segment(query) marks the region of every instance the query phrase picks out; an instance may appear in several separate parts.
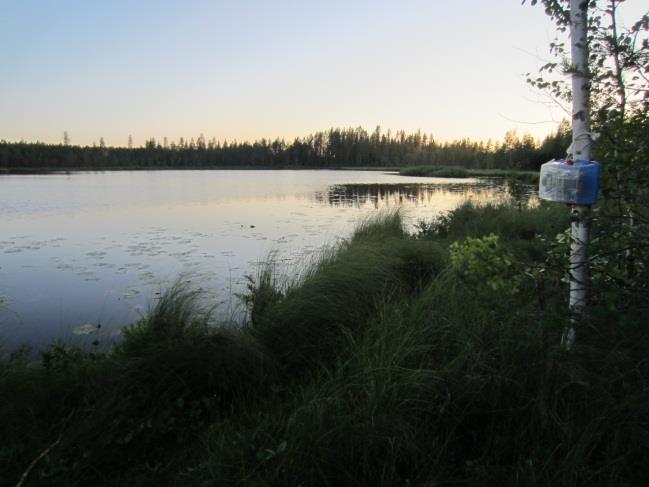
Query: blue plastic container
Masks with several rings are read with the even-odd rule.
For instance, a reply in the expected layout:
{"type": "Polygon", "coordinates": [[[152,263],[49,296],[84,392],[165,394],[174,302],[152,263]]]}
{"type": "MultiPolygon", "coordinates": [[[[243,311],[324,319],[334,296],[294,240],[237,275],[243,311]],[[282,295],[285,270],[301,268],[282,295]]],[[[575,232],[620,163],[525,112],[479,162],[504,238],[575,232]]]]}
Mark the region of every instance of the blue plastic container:
{"type": "Polygon", "coordinates": [[[570,204],[587,206],[596,203],[598,198],[601,166],[598,162],[577,160],[573,164],[569,164],[562,160],[553,160],[541,165],[539,188],[539,197],[542,199],[570,204]]]}

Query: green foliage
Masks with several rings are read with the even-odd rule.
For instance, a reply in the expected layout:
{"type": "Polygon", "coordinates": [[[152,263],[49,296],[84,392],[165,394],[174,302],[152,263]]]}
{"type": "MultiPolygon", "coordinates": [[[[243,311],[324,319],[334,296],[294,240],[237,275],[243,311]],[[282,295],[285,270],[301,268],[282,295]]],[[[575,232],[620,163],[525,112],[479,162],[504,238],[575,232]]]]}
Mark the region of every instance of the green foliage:
{"type": "MultiPolygon", "coordinates": [[[[646,68],[649,62],[649,14],[644,13],[632,22],[621,22],[622,12],[630,6],[630,2],[607,0],[602,2],[590,2],[588,6],[588,24],[589,62],[587,75],[590,81],[591,93],[590,99],[592,131],[601,135],[593,142],[592,157],[602,163],[602,202],[592,210],[593,226],[591,252],[592,306],[611,309],[645,309],[649,304],[647,289],[649,274],[646,263],[648,256],[646,243],[649,236],[649,145],[647,137],[649,130],[649,80],[646,75],[646,68]]],[[[555,58],[543,68],[539,76],[529,80],[536,87],[549,92],[556,98],[570,101],[571,91],[564,76],[571,71],[565,34],[569,25],[569,10],[566,2],[557,0],[542,0],[542,4],[559,29],[559,36],[550,45],[555,58]]]]}
{"type": "Polygon", "coordinates": [[[83,355],[80,349],[66,346],[58,341],[49,346],[49,350],[44,351],[41,355],[43,365],[46,369],[56,371],[64,371],[69,370],[72,366],[77,364],[79,360],[83,355]]]}
{"type": "Polygon", "coordinates": [[[450,245],[450,257],[453,271],[463,280],[475,284],[483,284],[495,291],[516,293],[519,289],[514,277],[512,256],[500,246],[499,237],[492,233],[481,238],[474,238],[468,237],[463,243],[455,242],[450,245]]]}

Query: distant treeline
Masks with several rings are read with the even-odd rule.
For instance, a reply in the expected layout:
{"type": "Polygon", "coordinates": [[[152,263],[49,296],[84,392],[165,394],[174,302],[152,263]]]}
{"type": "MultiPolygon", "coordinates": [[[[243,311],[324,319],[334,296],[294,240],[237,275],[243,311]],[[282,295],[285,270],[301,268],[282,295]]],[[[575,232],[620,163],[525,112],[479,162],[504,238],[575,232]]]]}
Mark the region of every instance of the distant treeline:
{"type": "Polygon", "coordinates": [[[66,133],[62,144],[54,144],[0,141],[0,170],[60,169],[166,168],[257,167],[306,167],[329,168],[375,166],[450,165],[488,169],[498,168],[536,170],[541,164],[554,157],[561,157],[570,143],[570,130],[567,122],[562,122],[556,132],[539,141],[528,134],[518,137],[515,131],[507,131],[503,142],[475,142],[466,138],[450,142],[440,142],[421,132],[407,134],[403,131],[382,132],[379,126],[371,134],[362,128],[334,128],[287,142],[282,139],[270,140],[264,139],[254,142],[221,142],[214,139],[206,141],[204,136],[188,140],[182,138],[177,142],[148,140],[142,148],[107,147],[101,139],[99,144],[83,147],[69,144],[66,133]]]}

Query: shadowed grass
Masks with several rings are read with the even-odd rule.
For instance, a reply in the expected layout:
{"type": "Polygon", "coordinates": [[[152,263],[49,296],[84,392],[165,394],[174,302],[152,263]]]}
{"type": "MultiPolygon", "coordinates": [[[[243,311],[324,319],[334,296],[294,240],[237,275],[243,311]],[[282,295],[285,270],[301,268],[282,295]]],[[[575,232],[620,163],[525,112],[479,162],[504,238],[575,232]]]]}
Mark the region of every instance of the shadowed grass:
{"type": "Polygon", "coordinates": [[[541,203],[536,208],[517,208],[508,204],[476,204],[470,201],[464,203],[448,213],[430,222],[424,222],[420,226],[421,236],[429,238],[441,238],[453,241],[469,237],[482,237],[491,233],[498,235],[501,239],[512,241],[520,240],[525,241],[531,241],[540,236],[553,238],[556,234],[565,230],[569,224],[569,212],[561,205],[541,203]]]}
{"type": "Polygon", "coordinates": [[[42,365],[36,364],[3,362],[0,389],[3,397],[14,397],[13,407],[27,406],[24,414],[18,409],[0,409],[3,425],[8,418],[21,422],[22,431],[10,430],[5,438],[16,452],[2,450],[0,458],[12,466],[14,478],[39,451],[33,447],[32,436],[43,439],[35,444],[46,444],[61,433],[61,441],[34,474],[43,483],[59,484],[74,480],[83,484],[105,483],[113,476],[115,467],[131,483],[163,482],[186,461],[200,435],[210,422],[232,412],[235,402],[254,403],[275,380],[277,368],[272,358],[247,331],[208,327],[210,312],[199,302],[200,294],[177,283],[166,291],[150,314],[124,331],[124,341],[108,354],[97,356],[58,345],[43,354],[42,365]],[[63,426],[62,421],[69,413],[71,418],[63,426]]]}
{"type": "MultiPolygon", "coordinates": [[[[209,309],[201,305],[200,294],[178,284],[165,293],[150,314],[125,331],[125,341],[108,354],[94,354],[55,345],[35,365],[23,353],[0,360],[0,396],[13,398],[0,404],[0,469],[12,485],[38,454],[59,440],[29,476],[38,485],[387,485],[647,485],[649,478],[645,457],[649,444],[649,363],[646,359],[649,341],[641,310],[629,307],[610,313],[603,302],[593,305],[576,351],[567,355],[557,344],[567,322],[562,272],[545,262],[552,239],[568,225],[566,209],[541,205],[533,208],[465,204],[438,221],[421,224],[418,236],[406,235],[397,212],[363,223],[348,240],[325,253],[292,282],[279,285],[270,266],[261,270],[245,299],[251,314],[249,326],[211,325],[209,309]],[[495,234],[510,265],[501,279],[511,279],[511,286],[495,289],[459,273],[448,254],[449,243],[495,234]]],[[[492,261],[482,262],[484,273],[492,270],[492,261]]]]}
{"type": "Polygon", "coordinates": [[[334,364],[316,370],[310,381],[294,387],[285,401],[239,422],[215,423],[210,430],[210,454],[194,475],[218,484],[265,485],[535,485],[642,485],[649,477],[641,455],[648,440],[643,424],[649,412],[642,387],[646,382],[643,370],[633,370],[643,362],[641,351],[649,345],[647,332],[638,326],[628,328],[629,336],[611,345],[603,335],[575,355],[564,354],[558,345],[564,322],[552,313],[541,315],[524,295],[490,303],[490,310],[466,302],[471,291],[448,275],[441,275],[415,299],[397,301],[380,308],[369,318],[365,334],[346,344],[334,364]],[[635,335],[636,344],[626,341],[635,335]]]}
{"type": "MultiPolygon", "coordinates": [[[[577,354],[565,354],[558,344],[566,322],[561,288],[545,286],[543,299],[529,299],[539,290],[534,275],[515,293],[486,293],[479,282],[462,282],[448,269],[428,276],[427,285],[396,294],[397,298],[378,300],[372,308],[348,321],[358,325],[336,343],[336,357],[313,364],[309,357],[301,363],[313,371],[265,410],[232,422],[211,425],[209,455],[193,475],[219,484],[264,485],[607,485],[644,484],[649,474],[641,458],[649,437],[642,424],[648,419],[642,351],[649,347],[649,334],[633,316],[617,316],[625,325],[625,335],[592,334],[577,354]],[[628,435],[632,442],[619,441],[628,435]]],[[[443,228],[426,236],[436,241],[501,231],[505,242],[512,244],[537,240],[534,235],[552,235],[566,223],[564,215],[551,208],[515,209],[466,205],[451,214],[443,228]]],[[[327,270],[325,265],[314,273],[323,279],[327,270]]],[[[536,254],[523,245],[523,254],[530,258],[536,254]]],[[[302,338],[284,342],[299,348],[302,338]]],[[[593,328],[603,329],[604,322],[592,321],[593,328]]],[[[362,238],[351,243],[362,249],[362,238]]],[[[343,262],[332,258],[327,265],[343,262]]],[[[292,300],[289,292],[284,307],[292,300]]]]}
{"type": "Polygon", "coordinates": [[[360,226],[349,240],[332,253],[325,255],[285,292],[284,297],[268,308],[265,314],[255,325],[257,336],[289,370],[296,372],[320,363],[326,363],[336,355],[341,345],[361,332],[368,316],[373,313],[379,303],[393,301],[411,293],[443,268],[445,264],[445,251],[434,242],[416,241],[405,237],[398,214],[394,213],[360,226]]]}

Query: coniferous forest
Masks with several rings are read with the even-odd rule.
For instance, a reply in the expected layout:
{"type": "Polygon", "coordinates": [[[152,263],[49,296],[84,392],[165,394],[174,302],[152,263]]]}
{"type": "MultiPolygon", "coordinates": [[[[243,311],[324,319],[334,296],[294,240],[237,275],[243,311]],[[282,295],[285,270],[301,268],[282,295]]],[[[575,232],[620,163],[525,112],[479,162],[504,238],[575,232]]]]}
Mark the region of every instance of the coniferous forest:
{"type": "Polygon", "coordinates": [[[419,131],[409,134],[401,130],[393,133],[389,130],[383,133],[378,126],[371,134],[362,128],[334,128],[289,141],[262,139],[254,142],[218,141],[214,138],[208,140],[201,134],[195,139],[173,141],[148,139],[143,147],[108,147],[102,139],[91,146],[70,145],[66,132],[62,144],[54,144],[0,141],[0,171],[39,170],[101,169],[192,168],[244,167],[259,168],[303,167],[308,168],[371,167],[387,167],[419,165],[452,165],[485,169],[501,168],[527,170],[537,170],[541,164],[552,158],[561,157],[569,144],[570,132],[569,124],[564,120],[553,133],[540,142],[527,133],[520,138],[514,130],[508,131],[502,141],[473,141],[467,138],[450,142],[441,142],[419,131]]]}

